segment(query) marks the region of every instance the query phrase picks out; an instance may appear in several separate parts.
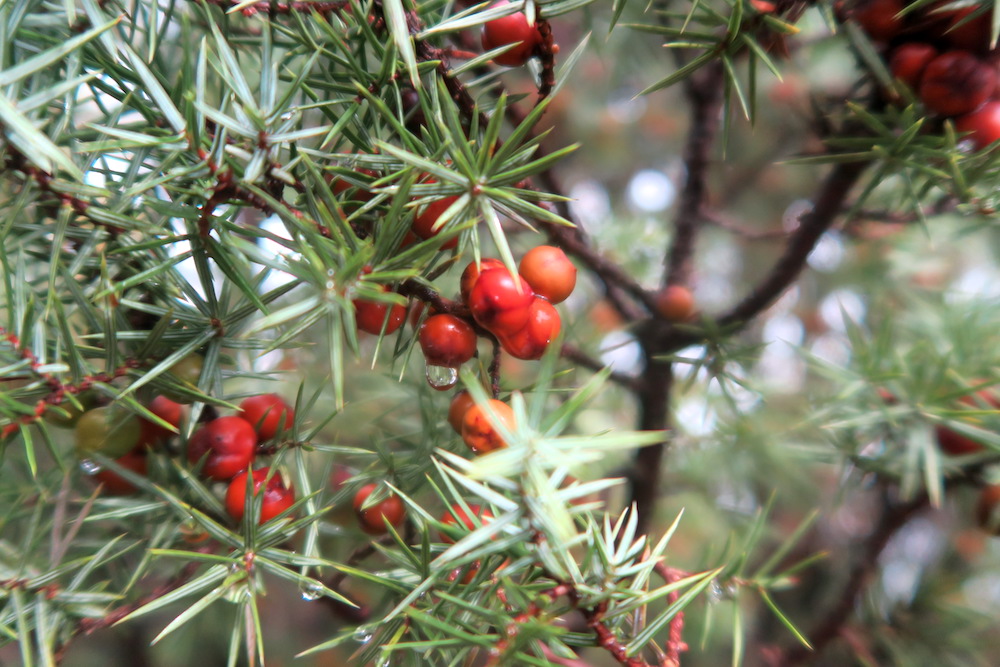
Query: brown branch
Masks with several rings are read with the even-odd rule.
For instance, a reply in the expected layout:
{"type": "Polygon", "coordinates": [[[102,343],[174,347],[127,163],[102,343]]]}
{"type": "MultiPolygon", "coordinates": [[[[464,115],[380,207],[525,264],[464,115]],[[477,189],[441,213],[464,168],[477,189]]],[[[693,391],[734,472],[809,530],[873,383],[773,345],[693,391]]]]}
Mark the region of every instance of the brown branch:
{"type": "MultiPolygon", "coordinates": [[[[718,133],[724,80],[721,62],[706,67],[697,77],[691,78],[685,88],[691,111],[691,124],[684,151],[687,178],[680,194],[677,212],[674,221],[674,236],[666,255],[667,266],[663,278],[663,285],[678,285],[690,282],[694,249],[707,197],[707,174],[710,164],[710,154],[718,133]]],[[[665,431],[670,425],[669,399],[673,381],[673,371],[670,362],[663,360],[664,337],[652,327],[645,327],[638,337],[647,361],[641,379],[642,389],[639,393],[640,430],[665,431]]],[[[639,533],[649,532],[661,486],[660,473],[668,444],[666,440],[637,450],[630,479],[631,499],[637,510],[639,533]]]]}
{"type": "Polygon", "coordinates": [[[720,326],[742,325],[760,313],[774,302],[791,284],[801,272],[809,255],[824,232],[832,225],[840,211],[847,196],[868,165],[868,162],[846,162],[835,165],[823,182],[818,195],[815,199],[813,209],[800,218],[798,229],[794,232],[784,253],[771,270],[770,274],[741,301],[719,320],[720,326]]]}
{"type": "MultiPolygon", "coordinates": [[[[489,667],[495,667],[503,662],[504,655],[510,645],[516,638],[522,626],[529,621],[539,617],[543,610],[543,606],[533,600],[524,611],[516,615],[505,628],[504,635],[497,643],[490,652],[490,660],[485,664],[489,667]]],[[[550,589],[541,591],[538,595],[548,603],[564,595],[569,595],[572,586],[565,584],[560,584],[550,589]]]]}
{"type": "Polygon", "coordinates": [[[842,587],[840,595],[824,617],[809,634],[812,649],[799,645],[785,652],[781,665],[788,666],[808,664],[819,658],[821,652],[831,642],[840,636],[846,623],[850,618],[857,599],[877,569],[879,556],[893,535],[916,514],[929,506],[929,497],[925,493],[916,499],[887,507],[875,528],[867,538],[846,583],[842,587]]]}
{"type": "Polygon", "coordinates": [[[703,219],[700,213],[706,208],[707,188],[707,174],[710,163],[710,154],[719,129],[724,69],[721,62],[715,62],[687,80],[685,90],[690,107],[691,126],[688,133],[683,156],[687,177],[678,200],[678,208],[674,223],[674,236],[667,254],[667,269],[664,276],[664,285],[687,284],[690,280],[693,252],[699,226],[703,219]]]}
{"type": "Polygon", "coordinates": [[[493,399],[499,399],[500,391],[500,375],[502,355],[502,348],[498,340],[494,339],[492,342],[493,348],[491,361],[488,368],[488,374],[490,378],[490,383],[491,395],[493,399]]]}
{"type": "Polygon", "coordinates": [[[588,627],[595,633],[598,645],[608,651],[617,662],[625,667],[651,667],[647,662],[637,657],[628,657],[626,648],[603,622],[603,618],[607,608],[607,603],[603,602],[593,609],[589,609],[577,606],[579,601],[576,596],[576,592],[574,589],[570,594],[571,599],[583,615],[588,627]]]}

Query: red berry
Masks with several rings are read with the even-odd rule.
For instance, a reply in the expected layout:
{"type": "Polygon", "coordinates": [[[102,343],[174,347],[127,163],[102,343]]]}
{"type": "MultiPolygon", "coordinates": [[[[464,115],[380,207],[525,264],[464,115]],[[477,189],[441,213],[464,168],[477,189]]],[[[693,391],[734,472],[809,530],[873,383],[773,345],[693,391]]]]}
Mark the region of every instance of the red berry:
{"type": "Polygon", "coordinates": [[[384,534],[388,532],[386,522],[395,527],[400,527],[405,517],[405,507],[403,501],[397,496],[391,493],[384,499],[378,503],[366,508],[362,509],[366,501],[378,485],[373,483],[362,487],[357,492],[353,501],[353,506],[361,529],[366,533],[373,535],[384,534]]]}
{"type": "MultiPolygon", "coordinates": [[[[161,419],[178,429],[183,417],[184,407],[164,396],[157,396],[146,406],[148,410],[161,419]]],[[[166,428],[147,419],[140,418],[141,434],[139,443],[154,446],[160,442],[168,439],[175,433],[166,428]]]]}
{"type": "Polygon", "coordinates": [[[955,120],[956,131],[969,134],[967,138],[971,139],[976,149],[981,150],[1000,139],[1000,101],[993,101],[988,102],[978,109],[955,120]]]}
{"type": "MultiPolygon", "coordinates": [[[[343,178],[335,174],[328,174],[326,177],[330,185],[332,192],[339,197],[347,193],[346,199],[356,202],[366,203],[371,200],[374,195],[367,187],[360,186],[356,186],[343,178]]],[[[374,170],[363,168],[357,168],[352,171],[358,174],[374,179],[378,178],[379,174],[374,170]]],[[[357,207],[354,205],[345,205],[345,208],[352,210],[357,207]]]]}
{"type": "Polygon", "coordinates": [[[917,90],[922,75],[928,64],[936,57],[938,52],[933,46],[923,43],[912,42],[901,45],[893,50],[889,64],[890,71],[895,78],[901,80],[912,90],[917,90]]]}
{"type": "MultiPolygon", "coordinates": [[[[985,449],[984,445],[977,441],[956,432],[943,425],[937,425],[935,431],[940,449],[948,454],[956,456],[980,452],[985,449]]],[[[1000,395],[992,388],[985,388],[972,395],[963,396],[959,403],[978,409],[983,409],[984,405],[994,409],[1000,409],[1000,395]]]]}
{"type": "Polygon", "coordinates": [[[512,334],[523,328],[528,323],[529,309],[534,300],[534,293],[526,281],[519,276],[512,276],[505,267],[482,271],[469,296],[468,305],[476,321],[485,328],[498,335],[512,334]]]}
{"type": "Polygon", "coordinates": [[[295,415],[294,410],[279,396],[273,393],[249,397],[241,401],[242,418],[254,426],[260,440],[271,440],[279,433],[279,426],[283,425],[286,430],[290,428],[295,415]]]}
{"type": "Polygon", "coordinates": [[[494,422],[487,410],[491,410],[500,424],[506,427],[508,431],[513,431],[516,426],[514,414],[510,406],[496,399],[490,399],[487,403],[488,408],[474,404],[464,414],[461,433],[464,442],[474,453],[479,454],[486,453],[506,447],[507,443],[496,429],[494,422]]]}
{"type": "MultiPolygon", "coordinates": [[[[458,198],[457,196],[447,196],[426,205],[421,212],[415,216],[411,229],[414,234],[422,239],[429,239],[435,236],[440,232],[442,228],[434,229],[434,225],[445,212],[458,198]]],[[[456,236],[440,246],[445,250],[455,248],[459,242],[456,236]]]]}
{"type": "MultiPolygon", "coordinates": [[[[290,508],[295,502],[294,489],[290,486],[286,487],[280,475],[276,473],[267,479],[270,469],[266,467],[252,471],[253,486],[252,495],[262,495],[258,524],[263,524],[290,508]],[[263,493],[260,489],[264,486],[263,493]]],[[[246,509],[248,472],[244,471],[233,478],[227,489],[225,500],[226,508],[231,517],[237,521],[242,520],[246,509]]]]}
{"type": "MultiPolygon", "coordinates": [[[[385,334],[390,334],[398,330],[402,325],[405,319],[406,309],[404,305],[371,301],[363,299],[358,299],[353,301],[355,309],[355,318],[358,329],[370,334],[377,335],[382,332],[383,324],[385,324],[385,334]],[[386,320],[388,312],[388,322],[386,320]]],[[[382,291],[386,292],[390,290],[382,285],[382,291]]]]}
{"type": "Polygon", "coordinates": [[[528,322],[524,328],[514,334],[498,337],[503,349],[516,358],[524,360],[531,360],[540,359],[551,342],[558,337],[561,327],[561,319],[558,312],[552,304],[537,296],[529,309],[529,317],[528,322]]]}
{"type": "Polygon", "coordinates": [[[188,459],[193,464],[205,457],[202,475],[212,479],[222,481],[230,479],[238,473],[250,467],[256,455],[257,436],[252,425],[240,417],[228,416],[215,419],[202,426],[191,437],[188,443],[188,459]]]}
{"type": "Polygon", "coordinates": [[[982,490],[977,504],[976,513],[977,522],[982,529],[994,535],[1000,536],[1000,511],[997,509],[1000,504],[1000,485],[987,485],[982,490]]]}
{"type": "Polygon", "coordinates": [[[456,433],[461,434],[464,417],[469,408],[475,404],[474,400],[470,394],[465,390],[461,390],[455,394],[449,406],[448,419],[449,423],[456,433]]]}
{"type": "MultiPolygon", "coordinates": [[[[488,51],[504,46],[520,43],[493,59],[496,64],[511,67],[523,66],[531,57],[537,45],[541,42],[541,36],[536,26],[529,24],[526,15],[522,12],[517,12],[488,22],[483,25],[481,41],[483,48],[488,51]]],[[[500,2],[492,5],[492,8],[503,6],[508,2],[500,2]]]]}
{"type": "MultiPolygon", "coordinates": [[[[459,504],[454,504],[440,519],[441,523],[447,526],[456,526],[460,524],[469,532],[473,531],[482,525],[488,523],[494,519],[492,513],[476,504],[469,504],[469,513],[459,504]]],[[[453,544],[456,540],[444,531],[438,531],[442,542],[453,544]]]]}
{"type": "Polygon", "coordinates": [[[972,6],[964,7],[944,13],[950,17],[949,25],[943,35],[946,42],[953,47],[983,53],[988,52],[991,35],[991,10],[986,10],[972,16],[982,6],[978,4],[972,6]]]}
{"type": "Polygon", "coordinates": [[[501,260],[493,258],[482,258],[479,267],[474,261],[469,264],[462,274],[460,284],[461,298],[464,303],[468,302],[470,294],[481,273],[484,271],[497,268],[504,268],[504,264],[501,260]]]}
{"type": "Polygon", "coordinates": [[[438,314],[430,317],[421,325],[419,339],[426,361],[429,365],[457,368],[475,355],[477,339],[473,328],[465,320],[449,314],[438,314]]]}
{"type": "Polygon", "coordinates": [[[972,54],[965,51],[951,51],[940,55],[928,64],[921,79],[919,94],[922,101],[930,110],[945,116],[955,116],[971,112],[988,100],[993,93],[997,82],[997,74],[989,67],[972,54]]]}
{"type": "Polygon", "coordinates": [[[853,13],[853,17],[872,39],[880,41],[889,41],[899,32],[903,23],[902,18],[897,15],[904,9],[902,0],[861,0],[853,13]]]}
{"type": "MultiPolygon", "coordinates": [[[[105,491],[111,495],[129,495],[134,493],[138,490],[133,484],[117,473],[108,469],[102,469],[93,476],[93,480],[102,484],[105,491]]],[[[122,467],[141,475],[145,476],[147,472],[147,459],[144,450],[137,448],[117,459],[116,463],[122,467]]]]}
{"type": "Polygon", "coordinates": [[[544,297],[554,304],[564,301],[575,289],[577,269],[560,248],[543,245],[529,250],[523,257],[519,266],[519,272],[532,288],[536,294],[544,297]]]}
{"type": "Polygon", "coordinates": [[[690,290],[683,286],[677,285],[670,285],[659,292],[655,299],[658,312],[665,319],[672,322],[682,322],[687,320],[695,313],[695,305],[694,298],[690,290]]]}

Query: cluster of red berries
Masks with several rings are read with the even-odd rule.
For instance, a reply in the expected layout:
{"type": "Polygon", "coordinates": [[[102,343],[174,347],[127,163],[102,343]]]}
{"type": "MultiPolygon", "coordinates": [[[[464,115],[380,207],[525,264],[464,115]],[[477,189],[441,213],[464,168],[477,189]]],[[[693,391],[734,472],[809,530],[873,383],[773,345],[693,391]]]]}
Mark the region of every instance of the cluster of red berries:
{"type": "MultiPolygon", "coordinates": [[[[461,277],[461,301],[468,309],[468,317],[463,313],[432,313],[420,326],[419,341],[428,366],[456,369],[474,357],[477,351],[476,324],[494,335],[503,349],[515,358],[526,360],[539,359],[561,330],[561,319],[553,304],[560,303],[572,293],[576,283],[576,268],[561,249],[551,246],[538,246],[527,252],[520,262],[518,274],[513,275],[499,259],[486,258],[480,264],[470,263],[461,277]]],[[[404,306],[359,299],[354,301],[356,321],[360,330],[371,333],[392,333],[401,327],[407,313],[404,306]]],[[[452,387],[453,383],[435,386],[444,389],[452,387]]]]}
{"type": "Polygon", "coordinates": [[[946,9],[947,2],[934,3],[901,15],[905,7],[904,0],[860,0],[845,15],[854,19],[874,41],[885,45],[885,55],[892,75],[913,90],[926,108],[940,117],[953,118],[957,130],[967,135],[977,149],[983,149],[1000,138],[1000,81],[990,48],[991,8],[978,4],[946,9]]]}
{"type": "Polygon", "coordinates": [[[564,301],[572,292],[576,283],[576,269],[561,249],[551,246],[538,246],[527,252],[520,262],[518,275],[513,275],[499,259],[484,259],[478,266],[471,262],[461,277],[461,297],[476,323],[496,336],[503,349],[516,358],[526,360],[539,359],[561,330],[561,319],[553,305],[564,301]]]}
{"type": "Polygon", "coordinates": [[[240,403],[240,415],[218,417],[201,425],[191,436],[187,444],[187,457],[192,466],[201,463],[200,474],[213,481],[229,481],[224,500],[227,511],[238,522],[245,514],[248,495],[247,487],[252,478],[252,495],[262,495],[259,518],[259,523],[263,523],[288,510],[296,501],[293,487],[286,485],[279,474],[268,467],[252,468],[258,452],[258,443],[274,439],[294,421],[294,410],[277,394],[264,394],[246,398],[240,403]]]}
{"type": "MultiPolygon", "coordinates": [[[[267,467],[252,470],[258,451],[258,443],[275,439],[294,419],[294,410],[275,393],[247,397],[240,405],[241,415],[215,418],[196,429],[187,443],[187,455],[191,465],[201,464],[200,473],[208,479],[229,482],[225,497],[226,510],[238,522],[245,513],[248,479],[253,478],[253,495],[263,494],[259,520],[262,524],[294,505],[294,491],[267,467]]],[[[117,464],[140,475],[147,475],[147,453],[158,448],[178,431],[185,416],[185,406],[165,396],[156,396],[145,407],[174,430],[137,416],[116,404],[97,407],[75,415],[67,412],[68,418],[57,413],[52,417],[55,423],[74,427],[75,450],[83,468],[109,493],[121,496],[137,491],[128,480],[111,470],[98,468],[90,459],[95,452],[113,458],[117,464]]]]}

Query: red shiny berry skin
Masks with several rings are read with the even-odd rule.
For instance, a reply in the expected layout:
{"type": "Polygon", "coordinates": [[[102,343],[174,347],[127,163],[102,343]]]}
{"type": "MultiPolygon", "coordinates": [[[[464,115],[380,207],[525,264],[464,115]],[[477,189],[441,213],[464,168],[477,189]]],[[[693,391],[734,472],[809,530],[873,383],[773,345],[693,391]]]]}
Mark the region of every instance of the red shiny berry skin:
{"type": "Polygon", "coordinates": [[[529,310],[529,317],[527,325],[515,334],[499,337],[502,348],[516,358],[524,360],[536,360],[541,358],[551,342],[557,338],[561,329],[561,319],[559,313],[552,304],[540,297],[536,297],[529,310]]]}
{"type": "Polygon", "coordinates": [[[461,390],[455,394],[449,406],[448,421],[450,425],[456,433],[461,434],[464,417],[466,413],[475,403],[471,395],[465,390],[461,390]]]}
{"type": "Polygon", "coordinates": [[[477,454],[485,454],[508,446],[506,441],[494,425],[493,417],[509,431],[513,431],[517,428],[514,412],[510,406],[497,399],[488,399],[489,412],[484,408],[474,404],[465,413],[463,417],[461,435],[464,442],[471,451],[477,454]]]}
{"type": "Polygon", "coordinates": [[[988,102],[978,109],[956,119],[955,124],[956,130],[961,133],[969,133],[967,138],[971,140],[977,150],[981,150],[1000,139],[1000,101],[995,100],[988,102]]]}
{"type": "MultiPolygon", "coordinates": [[[[103,468],[91,478],[103,485],[103,490],[108,494],[117,496],[130,495],[136,493],[138,489],[130,482],[116,472],[103,468]]],[[[147,458],[144,450],[138,447],[115,461],[120,466],[143,476],[147,475],[147,458]]]]}
{"type": "Polygon", "coordinates": [[[560,303],[570,296],[576,284],[577,270],[561,248],[543,245],[531,249],[523,256],[519,266],[519,272],[532,288],[537,295],[544,297],[554,304],[560,303]]]}
{"type": "MultiPolygon", "coordinates": [[[[355,319],[358,329],[369,334],[377,335],[382,332],[383,323],[385,323],[385,334],[390,334],[398,330],[402,325],[405,319],[406,309],[404,305],[377,302],[361,299],[353,300],[355,311],[355,319]],[[385,321],[388,312],[388,322],[385,321]]],[[[388,292],[388,287],[382,290],[388,292]]]]}
{"type": "Polygon", "coordinates": [[[920,82],[919,91],[920,99],[928,109],[945,116],[955,116],[971,112],[988,100],[994,92],[997,82],[997,74],[974,55],[965,51],[950,51],[940,55],[927,65],[920,82]]]}
{"type": "Polygon", "coordinates": [[[917,42],[912,42],[901,45],[893,50],[889,63],[889,67],[893,77],[902,81],[912,90],[917,90],[921,77],[927,66],[938,54],[938,50],[931,45],[917,42]]]}
{"type": "MultiPolygon", "coordinates": [[[[370,190],[364,187],[355,185],[335,174],[329,174],[327,178],[330,184],[332,192],[339,197],[344,194],[350,192],[349,199],[355,202],[366,203],[372,199],[374,195],[370,190]]],[[[368,176],[371,180],[379,177],[378,173],[374,170],[363,168],[357,168],[353,171],[360,175],[368,176]]],[[[351,209],[357,208],[356,204],[352,204],[345,207],[351,209]]]]}
{"type": "Polygon", "coordinates": [[[501,260],[493,258],[482,258],[479,267],[474,261],[469,264],[463,272],[460,282],[460,286],[461,298],[464,303],[467,303],[472,290],[481,273],[487,270],[505,267],[501,260]]]}
{"type": "Polygon", "coordinates": [[[468,305],[476,322],[497,335],[504,335],[516,333],[526,325],[529,317],[529,309],[534,300],[534,292],[525,280],[519,276],[512,276],[505,267],[482,271],[469,296],[468,305]]]}
{"type": "MultiPolygon", "coordinates": [[[[455,504],[441,517],[440,522],[448,526],[456,526],[460,524],[468,531],[472,531],[476,529],[481,525],[488,523],[494,519],[492,513],[476,504],[469,504],[469,513],[459,504],[455,504]],[[473,518],[477,518],[478,522],[473,518]]],[[[455,539],[443,531],[439,531],[440,541],[450,544],[454,543],[455,539]]]]}
{"type": "Polygon", "coordinates": [[[257,436],[252,425],[241,417],[227,416],[212,420],[197,430],[190,438],[187,449],[189,461],[194,464],[206,456],[204,465],[201,470],[203,476],[220,481],[228,480],[251,466],[256,454],[257,436]]]}
{"type": "Polygon", "coordinates": [[[373,483],[364,486],[356,492],[353,502],[353,507],[357,517],[359,525],[364,532],[371,535],[381,535],[389,532],[386,522],[397,528],[403,523],[405,516],[405,507],[403,501],[396,494],[391,494],[379,503],[365,509],[361,509],[368,497],[374,492],[378,485],[373,483]]]}
{"type": "Polygon", "coordinates": [[[462,319],[450,314],[439,314],[428,317],[420,327],[419,341],[426,360],[429,365],[457,368],[474,356],[476,352],[477,337],[471,325],[462,319]]]}
{"type": "MultiPolygon", "coordinates": [[[[985,446],[979,442],[956,432],[943,425],[937,425],[935,431],[939,448],[946,453],[955,456],[978,453],[985,450],[985,446]]],[[[969,406],[974,409],[984,409],[984,406],[994,409],[1000,409],[1000,395],[992,388],[985,388],[972,395],[965,396],[959,400],[961,404],[969,406]]]]}
{"type": "Polygon", "coordinates": [[[861,0],[852,16],[871,38],[878,41],[889,41],[899,32],[903,24],[902,18],[898,17],[899,12],[905,9],[902,0],[861,0]]]}
{"type": "Polygon", "coordinates": [[[279,395],[271,393],[246,398],[240,403],[241,417],[255,427],[259,440],[271,440],[279,433],[279,427],[283,422],[285,431],[290,428],[295,415],[294,410],[279,395]]]}
{"type": "MultiPolygon", "coordinates": [[[[180,426],[184,411],[184,406],[164,396],[157,396],[146,406],[148,410],[158,417],[176,428],[180,426]]],[[[170,438],[175,432],[144,418],[140,418],[141,433],[139,444],[154,446],[161,442],[170,438]]]]}
{"type": "MultiPolygon", "coordinates": [[[[481,39],[483,49],[487,51],[511,44],[521,43],[493,59],[496,64],[511,67],[522,66],[530,59],[541,40],[537,27],[529,24],[526,15],[522,12],[518,12],[484,23],[481,39]]],[[[491,7],[503,6],[509,3],[500,2],[491,7]]]]}
{"type": "Polygon", "coordinates": [[[948,27],[943,35],[944,40],[954,48],[970,50],[979,53],[988,52],[991,35],[991,11],[982,11],[974,16],[971,15],[981,7],[977,5],[960,8],[948,13],[951,17],[948,27]]]}
{"type": "MultiPolygon", "coordinates": [[[[419,214],[415,216],[411,229],[414,234],[422,239],[430,239],[439,233],[440,229],[432,229],[437,221],[458,198],[457,196],[448,196],[427,204],[419,214]]],[[[446,250],[456,248],[459,239],[455,237],[443,244],[441,248],[446,250]]]]}
{"type": "MultiPolygon", "coordinates": [[[[258,523],[263,524],[290,508],[295,503],[295,496],[293,487],[286,487],[280,475],[276,473],[267,480],[270,469],[266,467],[252,471],[253,487],[252,494],[255,496],[263,494],[258,523]]],[[[241,521],[246,511],[248,471],[244,471],[235,476],[228,486],[225,498],[225,504],[227,511],[234,520],[241,521]]]]}

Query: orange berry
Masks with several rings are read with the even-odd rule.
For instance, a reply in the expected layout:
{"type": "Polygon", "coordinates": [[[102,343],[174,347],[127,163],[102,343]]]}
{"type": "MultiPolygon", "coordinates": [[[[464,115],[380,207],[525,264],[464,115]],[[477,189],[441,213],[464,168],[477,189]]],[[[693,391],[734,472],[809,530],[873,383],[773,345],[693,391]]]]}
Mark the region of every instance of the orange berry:
{"type": "MultiPolygon", "coordinates": [[[[463,419],[461,434],[464,442],[474,453],[479,454],[487,453],[507,446],[506,442],[497,431],[486,407],[474,405],[467,410],[463,419]]],[[[514,430],[516,424],[512,408],[501,401],[494,399],[490,399],[487,404],[494,414],[497,421],[509,430],[514,430]]]]}
{"type": "Polygon", "coordinates": [[[657,310],[662,317],[673,322],[680,322],[688,320],[695,313],[695,305],[693,295],[688,288],[678,285],[669,285],[658,293],[656,297],[657,310]]]}
{"type": "Polygon", "coordinates": [[[462,434],[462,425],[464,417],[469,408],[476,404],[469,392],[465,390],[461,390],[455,394],[449,406],[448,421],[457,434],[462,434]]]}
{"type": "Polygon", "coordinates": [[[572,293],[576,283],[577,270],[562,249],[552,246],[542,245],[529,250],[523,257],[519,266],[519,272],[524,279],[531,286],[535,293],[547,299],[554,304],[562,302],[572,293]]]}

